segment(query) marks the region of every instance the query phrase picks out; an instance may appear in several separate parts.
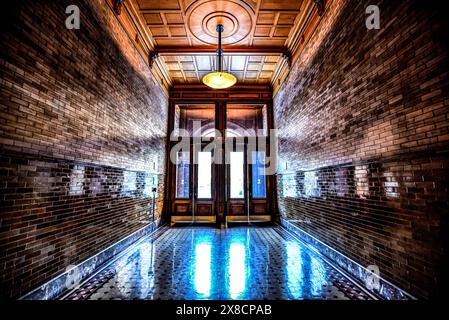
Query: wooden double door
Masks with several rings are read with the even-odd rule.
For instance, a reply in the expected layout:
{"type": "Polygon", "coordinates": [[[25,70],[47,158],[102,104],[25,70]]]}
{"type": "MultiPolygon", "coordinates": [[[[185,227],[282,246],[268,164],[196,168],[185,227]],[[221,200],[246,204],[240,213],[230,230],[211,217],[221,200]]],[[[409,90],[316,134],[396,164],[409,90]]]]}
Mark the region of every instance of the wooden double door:
{"type": "Polygon", "coordinates": [[[267,175],[267,169],[269,165],[270,145],[269,131],[271,120],[269,104],[217,103],[187,104],[172,104],[170,117],[174,120],[168,125],[174,137],[170,142],[169,149],[170,154],[168,184],[168,205],[171,222],[221,222],[225,223],[235,221],[267,221],[272,219],[272,196],[275,176],[267,175]]]}
{"type": "Polygon", "coordinates": [[[218,149],[213,143],[190,144],[189,149],[177,151],[176,160],[172,168],[174,173],[172,207],[171,222],[220,222],[271,221],[269,197],[270,182],[266,173],[266,150],[260,150],[249,145],[245,139],[241,142],[234,138],[228,138],[227,143],[218,149]]]}

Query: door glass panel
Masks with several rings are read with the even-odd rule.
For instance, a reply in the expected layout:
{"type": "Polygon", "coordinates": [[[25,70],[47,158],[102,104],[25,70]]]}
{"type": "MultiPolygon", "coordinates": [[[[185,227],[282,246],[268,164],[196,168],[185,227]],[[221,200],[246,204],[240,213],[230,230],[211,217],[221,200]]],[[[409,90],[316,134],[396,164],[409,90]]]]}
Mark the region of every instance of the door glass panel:
{"type": "Polygon", "coordinates": [[[265,160],[265,151],[253,151],[252,154],[252,194],[253,198],[266,198],[266,185],[265,164],[264,166],[265,160]]]}
{"type": "Polygon", "coordinates": [[[198,155],[198,198],[206,199],[211,198],[211,184],[212,156],[211,152],[199,152],[198,155]]]}
{"type": "Polygon", "coordinates": [[[174,126],[175,136],[177,137],[181,136],[210,137],[215,137],[215,105],[211,104],[199,105],[175,105],[174,126]]]}
{"type": "Polygon", "coordinates": [[[227,125],[226,132],[226,137],[262,136],[266,134],[266,127],[267,123],[266,114],[266,105],[250,105],[228,104],[227,107],[227,117],[226,121],[227,125]]]}
{"type": "Polygon", "coordinates": [[[185,152],[181,151],[177,153],[176,177],[176,198],[189,198],[189,187],[190,165],[190,152],[185,152]]]}
{"type": "Polygon", "coordinates": [[[231,152],[230,155],[230,198],[237,199],[244,198],[244,152],[231,152]]]}

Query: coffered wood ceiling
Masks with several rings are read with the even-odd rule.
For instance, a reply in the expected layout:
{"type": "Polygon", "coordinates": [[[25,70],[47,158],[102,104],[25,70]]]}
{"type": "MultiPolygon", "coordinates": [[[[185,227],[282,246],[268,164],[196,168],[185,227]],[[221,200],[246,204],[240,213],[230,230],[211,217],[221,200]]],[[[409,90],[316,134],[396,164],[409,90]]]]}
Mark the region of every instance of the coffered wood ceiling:
{"type": "MultiPolygon", "coordinates": [[[[310,28],[310,23],[317,14],[315,0],[126,0],[119,19],[132,37],[141,51],[149,55],[149,63],[156,72],[162,84],[167,88],[175,84],[200,84],[203,75],[216,70],[216,55],[217,39],[216,24],[224,25],[223,39],[224,51],[224,68],[236,76],[239,84],[271,84],[275,90],[287,75],[291,59],[304,42],[304,36],[310,28]]],[[[111,7],[115,0],[110,0],[111,7]]]]}

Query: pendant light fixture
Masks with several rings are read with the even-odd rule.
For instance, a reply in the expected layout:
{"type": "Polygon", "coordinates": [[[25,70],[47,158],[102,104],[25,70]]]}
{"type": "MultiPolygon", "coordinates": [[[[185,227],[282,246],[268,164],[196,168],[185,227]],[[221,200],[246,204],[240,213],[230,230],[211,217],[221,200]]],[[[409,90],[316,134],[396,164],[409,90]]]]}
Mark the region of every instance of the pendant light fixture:
{"type": "Polygon", "coordinates": [[[232,74],[223,71],[223,51],[221,47],[221,36],[224,28],[222,24],[217,25],[216,30],[218,33],[218,44],[217,57],[218,71],[216,72],[209,73],[204,76],[202,80],[204,84],[212,88],[217,89],[223,89],[228,88],[232,86],[237,82],[237,78],[232,74]]]}

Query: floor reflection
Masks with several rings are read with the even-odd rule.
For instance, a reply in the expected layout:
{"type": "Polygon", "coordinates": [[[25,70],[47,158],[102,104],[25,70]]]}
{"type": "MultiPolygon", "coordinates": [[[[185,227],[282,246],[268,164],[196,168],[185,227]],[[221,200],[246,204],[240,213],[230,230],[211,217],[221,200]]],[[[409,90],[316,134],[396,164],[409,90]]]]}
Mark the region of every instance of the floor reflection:
{"type": "Polygon", "coordinates": [[[299,299],[304,297],[304,292],[303,288],[304,284],[303,278],[303,260],[301,256],[301,252],[300,247],[298,244],[291,241],[286,242],[287,259],[286,268],[288,292],[292,299],[299,299]]]}
{"type": "Polygon", "coordinates": [[[246,291],[246,272],[247,268],[246,263],[246,252],[244,243],[235,242],[231,242],[230,245],[229,256],[227,265],[229,277],[229,295],[231,299],[237,299],[241,297],[246,291]]]}
{"type": "Polygon", "coordinates": [[[140,243],[135,249],[112,264],[91,280],[69,296],[69,299],[345,299],[357,297],[363,298],[363,293],[316,254],[279,227],[232,227],[224,230],[200,227],[169,228],[155,239],[148,239],[140,243]]]}
{"type": "Polygon", "coordinates": [[[204,298],[209,298],[210,294],[211,286],[211,255],[212,243],[200,243],[202,242],[195,244],[195,262],[194,266],[195,282],[194,280],[196,292],[200,295],[198,296],[204,298]]]}

